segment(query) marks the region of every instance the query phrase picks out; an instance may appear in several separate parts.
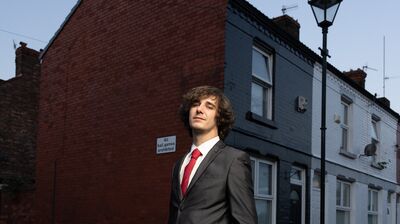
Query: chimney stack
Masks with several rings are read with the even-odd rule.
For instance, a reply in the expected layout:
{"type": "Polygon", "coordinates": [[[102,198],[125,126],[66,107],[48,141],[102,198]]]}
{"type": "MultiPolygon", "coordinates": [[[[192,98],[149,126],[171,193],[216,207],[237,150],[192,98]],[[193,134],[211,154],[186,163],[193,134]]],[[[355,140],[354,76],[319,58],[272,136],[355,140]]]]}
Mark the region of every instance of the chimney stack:
{"type": "Polygon", "coordinates": [[[380,97],[376,99],[378,100],[377,101],[389,108],[390,108],[390,101],[385,97],[380,97]]]}
{"type": "Polygon", "coordinates": [[[15,60],[16,66],[16,74],[15,72],[16,77],[20,76],[24,74],[33,74],[36,68],[36,66],[40,64],[39,55],[40,54],[38,51],[28,48],[26,43],[22,42],[20,42],[20,46],[16,50],[16,56],[15,60]]]}
{"type": "Polygon", "coordinates": [[[347,72],[343,72],[343,75],[349,78],[354,82],[363,88],[365,88],[365,80],[367,75],[366,72],[361,69],[358,68],[357,70],[351,70],[347,72]]]}
{"type": "Polygon", "coordinates": [[[300,24],[295,20],[291,17],[285,14],[285,15],[280,16],[272,19],[274,22],[276,24],[282,29],[288,33],[291,36],[297,40],[299,40],[299,38],[300,24]]]}

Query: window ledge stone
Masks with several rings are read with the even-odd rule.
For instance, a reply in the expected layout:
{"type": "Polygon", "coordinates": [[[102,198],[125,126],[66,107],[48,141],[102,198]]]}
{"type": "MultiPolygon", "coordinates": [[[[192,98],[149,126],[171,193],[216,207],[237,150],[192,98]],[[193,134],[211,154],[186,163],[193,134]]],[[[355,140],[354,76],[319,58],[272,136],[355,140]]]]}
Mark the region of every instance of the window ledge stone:
{"type": "Polygon", "coordinates": [[[382,165],[376,162],[372,162],[371,164],[371,168],[372,167],[379,170],[383,170],[385,167],[382,165]]]}
{"type": "Polygon", "coordinates": [[[340,149],[339,154],[348,158],[352,159],[356,159],[357,157],[357,155],[353,153],[346,151],[342,149],[340,149]]]}
{"type": "Polygon", "coordinates": [[[246,114],[246,119],[261,125],[274,129],[278,129],[275,122],[271,120],[265,118],[254,113],[250,111],[249,110],[246,114]]]}

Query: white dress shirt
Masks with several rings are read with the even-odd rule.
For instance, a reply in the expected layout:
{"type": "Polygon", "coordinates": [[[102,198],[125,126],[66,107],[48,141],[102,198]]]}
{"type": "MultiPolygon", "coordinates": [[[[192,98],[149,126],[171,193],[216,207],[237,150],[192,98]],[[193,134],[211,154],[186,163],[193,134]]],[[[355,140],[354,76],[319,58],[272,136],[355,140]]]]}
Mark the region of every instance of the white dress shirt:
{"type": "Polygon", "coordinates": [[[198,146],[196,146],[192,144],[190,152],[187,154],[182,164],[180,171],[180,183],[182,183],[182,180],[185,168],[190,161],[192,152],[197,148],[201,153],[202,155],[197,159],[195,164],[190,175],[188,185],[189,186],[191,181],[199,166],[208,153],[220,139],[219,136],[217,136],[205,142],[198,146]]]}

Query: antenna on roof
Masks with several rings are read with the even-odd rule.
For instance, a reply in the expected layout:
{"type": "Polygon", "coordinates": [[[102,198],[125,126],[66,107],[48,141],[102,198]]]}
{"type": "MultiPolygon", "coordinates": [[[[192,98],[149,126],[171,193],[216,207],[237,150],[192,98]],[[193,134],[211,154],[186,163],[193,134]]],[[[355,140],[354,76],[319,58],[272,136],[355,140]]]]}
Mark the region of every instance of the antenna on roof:
{"type": "Polygon", "coordinates": [[[368,66],[368,64],[367,64],[363,66],[362,65],[362,69],[365,73],[366,70],[368,70],[378,71],[378,69],[368,66]]]}
{"type": "Polygon", "coordinates": [[[385,57],[386,56],[385,53],[385,36],[383,36],[383,97],[385,97],[386,84],[386,80],[391,79],[393,79],[400,78],[400,76],[386,76],[385,68],[386,66],[385,67],[386,62],[385,57]]]}
{"type": "Polygon", "coordinates": [[[287,10],[289,10],[293,9],[298,8],[298,5],[296,4],[292,4],[294,5],[285,6],[287,5],[282,5],[282,9],[281,10],[283,15],[285,15],[287,10]]]}
{"type": "Polygon", "coordinates": [[[383,97],[385,97],[385,84],[386,80],[385,67],[385,36],[383,36],[383,97]]]}

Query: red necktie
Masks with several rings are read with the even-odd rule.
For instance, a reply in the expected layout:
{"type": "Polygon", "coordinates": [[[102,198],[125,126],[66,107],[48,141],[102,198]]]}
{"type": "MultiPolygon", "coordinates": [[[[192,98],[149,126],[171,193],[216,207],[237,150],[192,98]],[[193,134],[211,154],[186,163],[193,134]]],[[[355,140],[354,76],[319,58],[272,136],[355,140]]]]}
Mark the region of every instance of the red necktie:
{"type": "Polygon", "coordinates": [[[181,186],[182,194],[185,195],[188,186],[190,175],[198,157],[202,155],[200,151],[196,148],[192,153],[190,162],[187,165],[184,170],[183,178],[182,179],[181,186]]]}

